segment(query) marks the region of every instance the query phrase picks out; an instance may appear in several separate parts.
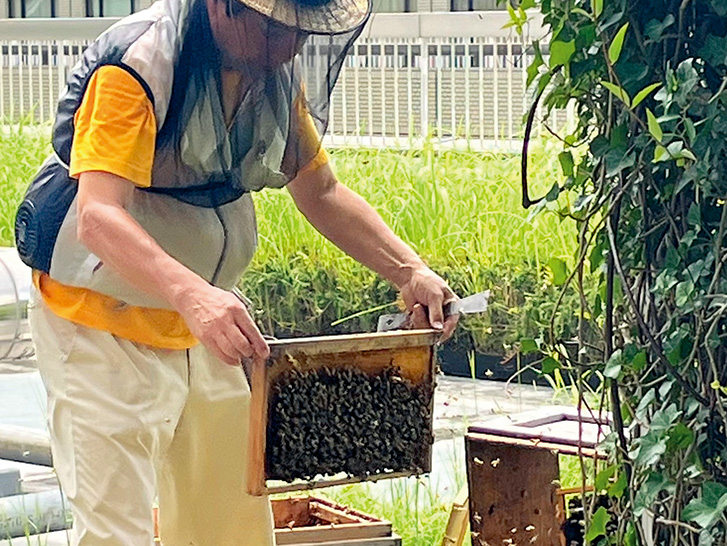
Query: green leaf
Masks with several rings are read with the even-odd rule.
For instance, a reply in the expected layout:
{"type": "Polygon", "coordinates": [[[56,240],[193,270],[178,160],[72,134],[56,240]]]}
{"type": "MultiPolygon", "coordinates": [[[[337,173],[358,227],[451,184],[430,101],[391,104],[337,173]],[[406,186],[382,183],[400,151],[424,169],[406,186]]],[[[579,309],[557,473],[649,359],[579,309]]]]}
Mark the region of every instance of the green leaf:
{"type": "Polygon", "coordinates": [[[682,307],[686,305],[689,301],[694,291],[695,287],[693,281],[690,279],[679,283],[676,288],[675,298],[675,302],[678,307],[682,307]]]}
{"type": "Polygon", "coordinates": [[[670,451],[689,448],[688,447],[694,443],[696,437],[694,431],[690,429],[682,423],[678,423],[670,432],[667,446],[670,451]]]}
{"type": "Polygon", "coordinates": [[[605,507],[601,506],[593,515],[585,538],[587,542],[592,542],[600,536],[606,536],[606,526],[610,518],[610,515],[605,507]]]}
{"type": "Polygon", "coordinates": [[[570,151],[565,151],[560,153],[558,157],[563,173],[567,177],[572,177],[574,172],[574,160],[572,155],[570,151]]]}
{"type": "Polygon", "coordinates": [[[546,195],[545,197],[546,201],[551,202],[555,201],[558,199],[561,190],[557,182],[554,182],[554,183],[550,190],[546,195]]]}
{"type": "Polygon", "coordinates": [[[617,349],[611,356],[606,364],[603,374],[606,377],[613,379],[618,379],[621,372],[622,364],[623,360],[622,357],[622,353],[621,349],[617,349]]]}
{"type": "Polygon", "coordinates": [[[699,535],[699,541],[697,546],[714,546],[714,538],[709,530],[703,529],[699,535]]]}
{"type": "Polygon", "coordinates": [[[686,117],[684,119],[685,130],[690,143],[693,143],[696,138],[696,130],[695,126],[693,122],[690,118],[686,117]]]}
{"type": "Polygon", "coordinates": [[[612,149],[606,156],[606,160],[607,176],[614,176],[623,170],[629,170],[635,163],[636,157],[634,153],[627,153],[625,154],[623,149],[620,148],[616,149],[612,149]]]}
{"type": "Polygon", "coordinates": [[[624,537],[624,546],[638,546],[639,542],[637,533],[636,528],[633,522],[629,522],[627,525],[627,530],[624,537]]]}
{"type": "Polygon", "coordinates": [[[592,0],[592,2],[593,14],[595,18],[598,18],[601,14],[603,10],[603,0],[592,0]]]}
{"type": "Polygon", "coordinates": [[[631,107],[634,109],[656,89],[662,86],[662,83],[655,83],[648,86],[637,93],[632,102],[631,107]]]}
{"type": "Polygon", "coordinates": [[[532,63],[528,66],[527,71],[527,86],[529,87],[535,79],[540,73],[540,67],[545,64],[542,55],[540,48],[539,41],[533,42],[534,59],[532,63]]]}
{"type": "Polygon", "coordinates": [[[631,365],[632,369],[637,373],[644,370],[647,364],[647,354],[645,350],[642,350],[634,356],[633,361],[632,359],[631,365]]]}
{"type": "Polygon", "coordinates": [[[590,265],[590,272],[593,273],[602,266],[605,260],[606,241],[605,238],[598,238],[596,242],[593,246],[593,248],[589,257],[590,265]]]}
{"type": "Polygon", "coordinates": [[[690,159],[694,160],[694,154],[684,149],[684,143],[680,140],[676,140],[665,148],[662,146],[657,146],[654,152],[654,163],[658,163],[662,161],[669,161],[673,159],[678,159],[686,157],[690,159]]]}
{"type": "Polygon", "coordinates": [[[691,340],[693,337],[693,333],[685,326],[679,326],[675,331],[664,340],[664,349],[668,361],[674,365],[678,365],[682,359],[691,348],[691,340]]]}
{"type": "Polygon", "coordinates": [[[656,463],[666,451],[666,440],[663,433],[651,432],[651,431],[638,440],[638,447],[632,453],[635,463],[641,466],[647,467],[656,463]]]}
{"type": "Polygon", "coordinates": [[[521,0],[520,5],[521,10],[525,10],[533,8],[536,6],[535,0],[521,0]]]}
{"type": "Polygon", "coordinates": [[[670,429],[675,421],[681,416],[681,411],[679,411],[675,404],[670,404],[667,408],[655,412],[649,424],[649,430],[657,433],[663,433],[670,429]]]}
{"type": "Polygon", "coordinates": [[[663,133],[659,123],[656,117],[648,107],[646,110],[647,117],[648,127],[650,133],[654,138],[657,142],[661,142],[663,138],[663,133]]]}
{"type": "Polygon", "coordinates": [[[700,226],[702,222],[700,206],[696,203],[692,203],[689,208],[687,216],[687,220],[691,226],[700,226]]]}
{"type": "Polygon", "coordinates": [[[601,81],[602,85],[617,98],[623,102],[627,107],[630,107],[631,103],[630,97],[626,91],[622,88],[617,85],[607,81],[601,81]]]}
{"type": "Polygon", "coordinates": [[[701,48],[698,53],[709,65],[718,66],[727,64],[727,38],[715,35],[717,33],[707,33],[704,42],[704,47],[701,48]]]}
{"type": "Polygon", "coordinates": [[[551,357],[546,357],[543,361],[541,365],[542,371],[545,374],[550,374],[561,367],[561,364],[555,359],[551,357]]]}
{"type": "Polygon", "coordinates": [[[675,114],[669,114],[665,115],[659,116],[658,120],[660,124],[667,123],[681,119],[680,118],[680,116],[675,114]]]}
{"type": "Polygon", "coordinates": [[[683,106],[690,100],[689,95],[697,84],[699,80],[699,76],[693,65],[694,59],[690,58],[681,62],[675,73],[677,82],[674,97],[676,102],[683,106]]]}
{"type": "Polygon", "coordinates": [[[618,152],[623,153],[623,148],[627,147],[630,129],[628,123],[621,123],[614,126],[611,131],[610,144],[613,152],[618,152]],[[618,148],[618,150],[614,150],[614,148],[618,148]]]}
{"type": "Polygon", "coordinates": [[[556,40],[550,44],[550,58],[549,65],[552,69],[557,66],[563,65],[565,66],[569,64],[571,58],[575,52],[575,41],[573,40],[566,42],[556,40]]]}
{"type": "Polygon", "coordinates": [[[716,13],[721,17],[727,16],[727,2],[724,0],[714,0],[711,4],[716,13]]]}
{"type": "Polygon", "coordinates": [[[622,50],[625,37],[627,31],[630,24],[627,22],[620,28],[609,47],[608,53],[609,59],[613,65],[616,63],[620,57],[622,50]]]}
{"type": "Polygon", "coordinates": [[[658,144],[655,149],[653,162],[656,163],[670,160],[671,156],[665,147],[658,144]]]}
{"type": "Polygon", "coordinates": [[[609,486],[609,482],[611,478],[616,474],[617,469],[617,465],[612,465],[607,467],[603,470],[597,474],[594,482],[594,486],[597,492],[603,491],[609,486]]]}
{"type": "Polygon", "coordinates": [[[657,41],[661,36],[665,30],[675,22],[675,18],[672,14],[668,14],[662,22],[656,19],[651,20],[646,24],[645,28],[646,36],[653,41],[657,41]]]}
{"type": "Polygon", "coordinates": [[[533,339],[528,338],[520,340],[520,352],[523,354],[527,354],[534,353],[539,351],[538,343],[533,339]]]}
{"type": "Polygon", "coordinates": [[[664,267],[673,273],[677,273],[681,268],[681,257],[677,249],[673,246],[669,245],[667,249],[664,267]]]}
{"type": "Polygon", "coordinates": [[[648,478],[637,491],[634,503],[634,515],[640,517],[645,510],[649,510],[661,491],[665,490],[669,491],[674,489],[674,485],[663,474],[657,473],[651,473],[648,478]]]}
{"type": "Polygon", "coordinates": [[[701,527],[705,529],[710,529],[724,515],[727,510],[727,487],[717,482],[705,482],[702,487],[702,498],[694,499],[683,509],[682,516],[685,521],[692,521],[696,523],[701,527]]]}
{"type": "Polygon", "coordinates": [[[598,135],[589,145],[590,150],[594,157],[599,158],[605,156],[608,152],[610,148],[610,144],[609,140],[602,135],[598,135]]]}
{"type": "Polygon", "coordinates": [[[620,498],[623,494],[626,489],[627,485],[627,477],[625,472],[621,472],[616,481],[608,488],[608,492],[609,496],[616,498],[620,498]]]}
{"type": "Polygon", "coordinates": [[[566,282],[568,275],[567,267],[566,263],[562,260],[557,258],[551,258],[548,262],[548,266],[551,270],[553,277],[553,282],[555,286],[562,286],[566,282]]]}
{"type": "Polygon", "coordinates": [[[538,79],[537,88],[537,92],[542,92],[548,86],[551,81],[553,77],[553,72],[549,71],[541,75],[538,79]]]}

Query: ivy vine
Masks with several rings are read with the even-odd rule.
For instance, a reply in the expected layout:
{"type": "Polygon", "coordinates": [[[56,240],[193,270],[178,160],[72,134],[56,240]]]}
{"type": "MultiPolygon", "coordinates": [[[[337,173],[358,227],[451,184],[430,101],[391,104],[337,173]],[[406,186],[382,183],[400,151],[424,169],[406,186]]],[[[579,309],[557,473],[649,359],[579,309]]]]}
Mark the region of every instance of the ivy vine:
{"type": "MultiPolygon", "coordinates": [[[[614,432],[607,442],[611,461],[595,475],[595,487],[612,498],[609,511],[592,501],[586,540],[593,544],[712,546],[727,544],[727,225],[727,0],[522,0],[517,7],[509,6],[513,25],[521,30],[527,23],[527,9],[539,9],[551,31],[546,39],[533,44],[533,60],[528,69],[528,83],[547,112],[572,105],[578,117],[574,130],[559,135],[564,147],[559,159],[567,182],[539,200],[528,194],[526,153],[523,172],[523,202],[526,207],[554,207],[579,223],[574,269],[567,272],[564,287],[581,293],[577,345],[554,327],[538,347],[545,355],[544,372],[571,370],[582,385],[587,374],[604,378],[603,394],[613,412],[614,432]]],[[[528,129],[537,122],[535,105],[527,121],[528,129]]]]}

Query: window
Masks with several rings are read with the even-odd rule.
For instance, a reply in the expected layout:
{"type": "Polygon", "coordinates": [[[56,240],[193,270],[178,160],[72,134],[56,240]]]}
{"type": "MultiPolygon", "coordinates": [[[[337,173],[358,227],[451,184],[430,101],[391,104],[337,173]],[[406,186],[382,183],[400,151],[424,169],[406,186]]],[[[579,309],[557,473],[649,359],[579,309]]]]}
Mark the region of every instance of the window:
{"type": "Polygon", "coordinates": [[[8,8],[9,8],[9,18],[26,18],[49,17],[56,17],[56,0],[9,0],[8,8]]]}
{"type": "Polygon", "coordinates": [[[417,12],[418,3],[417,0],[373,0],[373,7],[372,11],[376,13],[402,13],[417,12]]]}
{"type": "Polygon", "coordinates": [[[135,12],[137,7],[136,0],[86,0],[86,13],[87,17],[114,17],[125,16],[135,12]]]}
{"type": "Polygon", "coordinates": [[[489,11],[506,9],[502,2],[498,6],[498,0],[451,0],[451,11],[489,11]]]}

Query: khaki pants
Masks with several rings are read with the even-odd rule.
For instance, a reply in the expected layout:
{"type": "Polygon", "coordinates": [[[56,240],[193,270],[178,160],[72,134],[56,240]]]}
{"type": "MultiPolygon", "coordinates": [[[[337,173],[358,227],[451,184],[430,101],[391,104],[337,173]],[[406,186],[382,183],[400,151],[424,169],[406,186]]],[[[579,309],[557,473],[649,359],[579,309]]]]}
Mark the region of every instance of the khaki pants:
{"type": "Polygon", "coordinates": [[[115,337],[109,333],[80,326],[55,316],[35,293],[30,311],[32,333],[37,349],[38,364],[48,395],[48,417],[55,468],[74,515],[73,546],[151,546],[153,542],[152,504],[159,495],[160,532],[164,546],[273,546],[272,517],[268,498],[247,496],[245,486],[250,392],[242,369],[223,364],[200,345],[186,351],[155,349],[115,337]]]}

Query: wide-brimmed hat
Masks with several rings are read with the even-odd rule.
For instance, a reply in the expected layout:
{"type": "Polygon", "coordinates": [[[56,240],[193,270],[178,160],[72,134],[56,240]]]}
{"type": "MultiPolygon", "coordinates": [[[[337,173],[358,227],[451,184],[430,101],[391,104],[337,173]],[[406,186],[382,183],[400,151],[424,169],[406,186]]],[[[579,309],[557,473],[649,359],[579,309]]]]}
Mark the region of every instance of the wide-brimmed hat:
{"type": "Polygon", "coordinates": [[[370,0],[234,0],[284,25],[296,28],[312,34],[339,34],[353,30],[365,23],[370,12],[370,0]]]}

